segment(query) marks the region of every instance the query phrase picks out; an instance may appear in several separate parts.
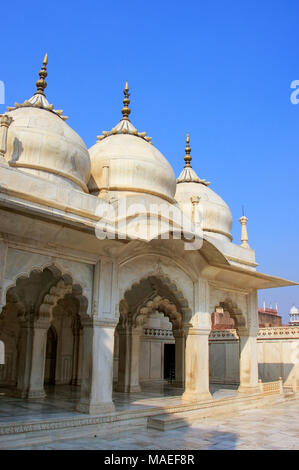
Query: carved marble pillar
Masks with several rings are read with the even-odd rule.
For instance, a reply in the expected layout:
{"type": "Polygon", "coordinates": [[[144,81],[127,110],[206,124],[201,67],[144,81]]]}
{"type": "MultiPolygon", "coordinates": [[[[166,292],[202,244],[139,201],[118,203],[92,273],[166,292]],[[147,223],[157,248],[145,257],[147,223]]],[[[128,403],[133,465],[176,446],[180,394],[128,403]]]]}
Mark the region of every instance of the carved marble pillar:
{"type": "Polygon", "coordinates": [[[199,279],[194,285],[194,313],[189,324],[184,325],[186,337],[185,356],[185,391],[181,399],[188,401],[190,400],[195,401],[210,400],[212,397],[209,390],[209,337],[211,329],[211,316],[209,312],[209,286],[207,281],[203,279],[199,279]]]}
{"type": "Polygon", "coordinates": [[[114,411],[114,405],[112,401],[113,365],[114,339],[114,335],[116,324],[114,323],[102,322],[93,318],[82,320],[83,332],[83,363],[82,374],[81,397],[76,410],[86,413],[105,413],[114,411]]]}
{"type": "Polygon", "coordinates": [[[5,346],[4,342],[0,340],[0,365],[4,365],[5,363],[5,346]]]}
{"type": "Polygon", "coordinates": [[[79,363],[80,342],[80,326],[77,322],[74,326],[73,331],[74,338],[73,345],[73,351],[72,372],[72,382],[71,380],[72,385],[78,385],[78,381],[79,363]]]}
{"type": "Polygon", "coordinates": [[[82,373],[83,355],[83,328],[80,328],[79,337],[79,347],[78,362],[77,377],[77,381],[76,385],[81,385],[82,381],[82,373]]]}
{"type": "Polygon", "coordinates": [[[29,315],[27,319],[22,321],[19,345],[19,358],[18,377],[16,393],[19,396],[29,399],[39,399],[45,397],[44,384],[45,361],[46,355],[47,331],[50,326],[50,322],[48,318],[43,318],[33,321],[32,315],[29,315]]]}
{"type": "Polygon", "coordinates": [[[55,375],[55,385],[63,384],[64,383],[63,378],[63,367],[62,363],[63,357],[62,359],[63,343],[62,345],[63,339],[63,335],[64,321],[65,313],[61,306],[56,306],[55,315],[56,322],[57,338],[56,362],[55,375]]]}
{"type": "Polygon", "coordinates": [[[200,401],[210,399],[212,398],[209,389],[209,339],[210,329],[196,328],[189,326],[185,326],[186,330],[185,366],[185,391],[182,396],[182,399],[188,401],[200,401]]]}
{"type": "Polygon", "coordinates": [[[184,387],[185,379],[185,334],[183,328],[178,330],[174,330],[173,333],[175,340],[175,380],[174,385],[178,387],[184,387]]]}
{"type": "Polygon", "coordinates": [[[32,349],[32,353],[29,385],[28,390],[28,394],[27,398],[41,398],[45,397],[44,384],[45,362],[46,356],[47,332],[50,326],[50,323],[48,319],[40,319],[35,321],[33,331],[32,349]]]}
{"type": "Polygon", "coordinates": [[[124,393],[137,392],[141,391],[139,380],[140,343],[140,339],[142,334],[142,327],[138,327],[126,326],[126,327],[118,329],[119,337],[119,355],[118,378],[118,382],[116,386],[116,390],[124,393]]]}
{"type": "Polygon", "coordinates": [[[92,311],[91,316],[86,315],[80,320],[83,328],[83,347],[82,372],[81,397],[77,407],[78,411],[89,413],[106,413],[114,410],[114,405],[112,399],[113,371],[114,335],[116,326],[118,322],[118,309],[116,312],[117,286],[117,263],[111,258],[105,257],[101,257],[94,268],[93,291],[92,311]]]}
{"type": "Polygon", "coordinates": [[[245,393],[250,394],[259,392],[258,381],[258,369],[257,346],[257,342],[256,337],[257,333],[251,332],[245,329],[240,329],[238,330],[240,345],[240,385],[238,391],[241,393],[245,393]]]}
{"type": "Polygon", "coordinates": [[[20,335],[18,345],[18,368],[17,387],[15,391],[15,395],[22,397],[26,397],[28,393],[30,377],[31,358],[32,352],[32,342],[33,332],[32,321],[29,315],[21,321],[20,335]]]}
{"type": "Polygon", "coordinates": [[[258,315],[257,290],[248,293],[247,304],[247,327],[240,327],[237,329],[240,340],[240,385],[238,391],[241,393],[246,393],[250,394],[259,392],[258,379],[258,363],[257,344],[258,322],[258,315]]]}
{"type": "Polygon", "coordinates": [[[6,299],[5,300],[4,284],[5,272],[7,255],[8,249],[8,245],[6,241],[2,238],[0,233],[0,316],[3,306],[5,305],[6,299]]]}

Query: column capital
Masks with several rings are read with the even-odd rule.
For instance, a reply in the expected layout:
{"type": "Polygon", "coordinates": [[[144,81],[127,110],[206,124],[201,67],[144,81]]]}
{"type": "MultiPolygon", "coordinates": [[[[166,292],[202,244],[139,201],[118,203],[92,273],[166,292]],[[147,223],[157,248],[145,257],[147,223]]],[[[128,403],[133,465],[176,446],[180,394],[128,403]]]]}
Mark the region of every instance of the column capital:
{"type": "Polygon", "coordinates": [[[184,324],[184,330],[185,334],[192,335],[209,335],[211,331],[211,329],[205,326],[197,325],[195,326],[191,324],[184,324]]]}
{"type": "Polygon", "coordinates": [[[185,333],[184,325],[182,325],[182,328],[174,329],[173,332],[173,336],[176,338],[184,337],[185,333]]]}
{"type": "Polygon", "coordinates": [[[104,321],[100,319],[93,317],[86,318],[86,317],[82,319],[81,318],[81,323],[84,328],[86,327],[89,328],[108,328],[115,329],[117,325],[117,322],[115,321],[104,321]]]}
{"type": "Polygon", "coordinates": [[[259,330],[259,328],[255,327],[248,328],[244,327],[239,327],[241,328],[237,328],[237,332],[240,337],[256,337],[259,330]]]}
{"type": "Polygon", "coordinates": [[[46,317],[48,318],[40,318],[34,321],[33,323],[33,327],[37,329],[48,329],[50,327],[51,323],[51,322],[50,318],[46,317]]]}

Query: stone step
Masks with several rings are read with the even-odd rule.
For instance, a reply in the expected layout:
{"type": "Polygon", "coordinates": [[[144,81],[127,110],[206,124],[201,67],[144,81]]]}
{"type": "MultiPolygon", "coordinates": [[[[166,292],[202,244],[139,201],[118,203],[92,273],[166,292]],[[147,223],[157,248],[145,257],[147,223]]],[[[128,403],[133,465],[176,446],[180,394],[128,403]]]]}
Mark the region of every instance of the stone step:
{"type": "Polygon", "coordinates": [[[272,406],[280,402],[295,399],[293,394],[291,398],[285,398],[281,395],[262,396],[258,394],[244,397],[232,397],[202,402],[171,404],[166,402],[164,407],[142,407],[141,409],[116,412],[104,415],[79,415],[68,418],[64,417],[58,417],[49,419],[32,419],[32,421],[18,421],[0,424],[0,449],[15,449],[38,444],[44,444],[66,439],[91,436],[104,436],[108,433],[123,432],[133,429],[150,427],[161,430],[173,429],[186,426],[197,420],[213,416],[226,415],[252,407],[272,406]]]}
{"type": "Polygon", "coordinates": [[[180,412],[175,412],[170,414],[166,413],[155,416],[150,416],[148,419],[148,428],[164,431],[188,426],[195,422],[206,418],[213,417],[235,413],[248,409],[274,405],[284,401],[289,397],[285,397],[282,395],[272,395],[267,397],[259,395],[253,395],[242,398],[233,400],[229,402],[222,400],[212,403],[207,408],[204,403],[202,408],[198,407],[197,409],[180,412]]]}

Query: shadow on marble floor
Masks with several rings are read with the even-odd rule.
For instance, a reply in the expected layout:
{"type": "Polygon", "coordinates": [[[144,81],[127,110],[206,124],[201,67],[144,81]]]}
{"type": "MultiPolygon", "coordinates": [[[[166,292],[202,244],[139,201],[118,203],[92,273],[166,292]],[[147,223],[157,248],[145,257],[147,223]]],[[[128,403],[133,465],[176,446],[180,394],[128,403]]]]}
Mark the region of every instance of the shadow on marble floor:
{"type": "MultiPolygon", "coordinates": [[[[41,420],[51,418],[65,418],[83,415],[75,410],[80,397],[80,386],[62,385],[46,386],[46,398],[38,400],[27,400],[11,396],[11,391],[7,389],[0,389],[0,424],[15,422],[24,422],[41,420]]],[[[144,409],[161,407],[180,404],[183,389],[174,387],[171,383],[165,382],[152,382],[143,384],[141,392],[128,394],[117,392],[112,393],[116,412],[131,411],[144,409]]],[[[218,399],[236,395],[237,393],[235,386],[221,385],[211,385],[210,390],[214,398],[218,399]]]]}

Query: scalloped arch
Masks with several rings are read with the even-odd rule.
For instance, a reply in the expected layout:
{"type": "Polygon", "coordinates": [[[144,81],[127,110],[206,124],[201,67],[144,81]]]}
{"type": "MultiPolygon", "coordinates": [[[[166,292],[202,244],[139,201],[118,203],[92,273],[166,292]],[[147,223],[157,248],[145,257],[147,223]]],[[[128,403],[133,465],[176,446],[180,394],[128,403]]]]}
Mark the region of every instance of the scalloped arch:
{"type": "Polygon", "coordinates": [[[67,295],[70,294],[74,295],[79,301],[79,315],[83,316],[87,314],[88,300],[80,283],[74,279],[73,275],[63,267],[59,265],[59,263],[48,262],[40,266],[34,266],[27,272],[18,273],[10,284],[6,286],[4,294],[5,301],[3,305],[5,305],[8,293],[15,288],[17,288],[18,282],[21,280],[29,279],[35,275],[43,274],[45,270],[49,270],[53,274],[53,280],[57,280],[54,286],[50,287],[49,292],[41,294],[41,297],[38,298],[38,303],[40,304],[39,313],[42,317],[50,316],[51,318],[53,308],[56,306],[58,301],[67,295]]]}
{"type": "MultiPolygon", "coordinates": [[[[188,323],[192,316],[192,311],[187,300],[180,289],[177,286],[175,282],[162,272],[159,273],[155,272],[142,277],[138,282],[133,282],[130,288],[126,289],[120,302],[120,313],[121,321],[124,321],[130,310],[130,302],[128,299],[133,296],[134,298],[134,290],[142,288],[142,283],[156,279],[158,279],[168,290],[172,295],[173,299],[169,299],[167,295],[159,295],[159,289],[153,288],[152,292],[144,296],[138,307],[136,305],[136,311],[132,313],[136,316],[137,311],[140,312],[141,307],[147,308],[149,307],[148,303],[158,299],[164,302],[164,305],[161,304],[161,308],[165,307],[165,312],[167,311],[166,304],[173,309],[175,306],[176,314],[173,310],[172,319],[178,325],[182,323],[188,323]],[[180,315],[180,320],[177,316],[180,315]]],[[[168,314],[170,315],[170,309],[168,309],[168,314]]]]}
{"type": "Polygon", "coordinates": [[[229,313],[231,318],[235,319],[236,328],[243,327],[247,326],[246,325],[246,316],[239,308],[236,302],[233,302],[229,297],[224,300],[219,302],[216,308],[223,308],[223,310],[229,313]]]}

